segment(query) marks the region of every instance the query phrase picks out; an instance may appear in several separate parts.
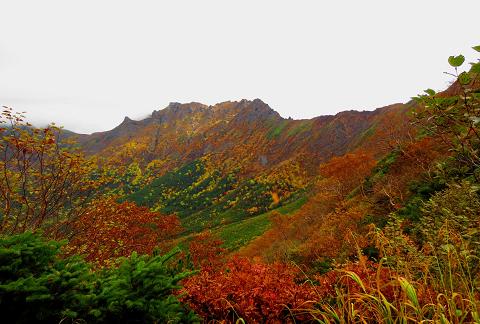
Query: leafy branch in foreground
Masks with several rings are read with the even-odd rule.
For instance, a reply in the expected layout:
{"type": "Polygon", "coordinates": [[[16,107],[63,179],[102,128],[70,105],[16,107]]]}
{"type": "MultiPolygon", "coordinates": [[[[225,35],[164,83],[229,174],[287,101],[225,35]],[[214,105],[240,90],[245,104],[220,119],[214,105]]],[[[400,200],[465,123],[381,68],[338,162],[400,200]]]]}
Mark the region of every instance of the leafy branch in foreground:
{"type": "MultiPolygon", "coordinates": [[[[465,60],[464,56],[461,55],[457,56],[451,56],[448,60],[451,66],[455,68],[455,73],[451,74],[457,79],[451,88],[453,95],[447,92],[438,94],[432,89],[425,90],[426,94],[413,98],[425,107],[416,114],[417,122],[423,129],[426,134],[440,138],[448,145],[453,153],[456,154],[456,158],[461,167],[468,168],[478,182],[478,175],[474,170],[480,166],[480,156],[479,152],[480,144],[480,93],[479,84],[480,62],[475,63],[471,63],[470,71],[466,72],[458,73],[458,67],[462,66],[465,60]]],[[[478,46],[473,49],[479,50],[478,46]]]]}

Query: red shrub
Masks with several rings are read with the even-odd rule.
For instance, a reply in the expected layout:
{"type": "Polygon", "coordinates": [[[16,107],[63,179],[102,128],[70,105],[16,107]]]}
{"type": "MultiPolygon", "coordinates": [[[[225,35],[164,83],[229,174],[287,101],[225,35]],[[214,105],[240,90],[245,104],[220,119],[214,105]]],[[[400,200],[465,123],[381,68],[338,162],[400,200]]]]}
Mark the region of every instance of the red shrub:
{"type": "Polygon", "coordinates": [[[221,267],[225,262],[225,254],[226,250],[220,247],[224,242],[215,238],[210,231],[206,231],[194,237],[192,241],[189,246],[189,250],[194,266],[203,270],[208,271],[212,271],[221,267]]]}
{"type": "Polygon", "coordinates": [[[179,232],[181,228],[178,217],[174,215],[166,216],[151,211],[145,207],[140,207],[133,203],[129,202],[118,203],[112,198],[106,198],[92,202],[86,212],[80,217],[69,225],[74,233],[66,249],[67,254],[83,254],[86,260],[103,265],[111,264],[114,259],[123,256],[129,256],[134,250],[140,254],[149,254],[156,247],[179,232]]]}
{"type": "Polygon", "coordinates": [[[184,293],[183,302],[187,303],[206,320],[233,320],[240,317],[249,322],[288,322],[293,318],[289,310],[298,309],[304,309],[312,306],[317,294],[315,287],[309,283],[301,284],[296,283],[298,273],[296,269],[291,266],[279,263],[271,265],[260,263],[254,263],[245,258],[235,257],[226,263],[224,269],[216,272],[203,270],[198,276],[187,279],[184,283],[184,293]]]}

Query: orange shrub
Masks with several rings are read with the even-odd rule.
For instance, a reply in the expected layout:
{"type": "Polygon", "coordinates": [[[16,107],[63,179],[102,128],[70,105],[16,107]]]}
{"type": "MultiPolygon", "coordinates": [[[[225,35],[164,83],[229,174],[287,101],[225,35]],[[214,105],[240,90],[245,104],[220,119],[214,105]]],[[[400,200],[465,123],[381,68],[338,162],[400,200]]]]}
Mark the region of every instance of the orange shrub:
{"type": "Polygon", "coordinates": [[[360,152],[342,155],[344,156],[335,157],[326,163],[320,166],[320,174],[325,177],[336,182],[337,186],[336,190],[338,195],[343,198],[343,196],[348,194],[351,191],[362,184],[365,177],[369,175],[372,169],[375,165],[375,161],[369,154],[359,151],[360,152]]]}
{"type": "Polygon", "coordinates": [[[394,163],[390,166],[387,174],[374,185],[374,192],[376,200],[382,200],[382,197],[387,199],[393,210],[401,208],[403,203],[409,197],[409,184],[414,180],[424,177],[431,177],[434,166],[434,162],[438,159],[448,154],[444,145],[437,140],[427,137],[418,141],[410,143],[402,149],[394,163]]]}

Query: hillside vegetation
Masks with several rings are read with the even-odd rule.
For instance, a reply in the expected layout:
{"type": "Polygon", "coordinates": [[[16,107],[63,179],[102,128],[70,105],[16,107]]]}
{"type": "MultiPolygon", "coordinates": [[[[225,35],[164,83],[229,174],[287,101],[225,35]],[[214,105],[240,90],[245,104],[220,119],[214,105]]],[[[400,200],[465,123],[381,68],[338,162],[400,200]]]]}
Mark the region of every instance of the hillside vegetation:
{"type": "Polygon", "coordinates": [[[452,85],[439,94],[430,88],[410,102],[362,112],[351,111],[305,120],[284,119],[260,99],[211,105],[173,103],[142,121],[127,119],[112,131],[78,136],[53,125],[38,130],[24,121],[25,117],[6,106],[1,115],[0,172],[0,312],[11,323],[51,322],[172,323],[220,322],[225,323],[402,323],[415,322],[480,323],[480,69],[478,61],[467,66],[462,55],[450,57],[452,85]]]}

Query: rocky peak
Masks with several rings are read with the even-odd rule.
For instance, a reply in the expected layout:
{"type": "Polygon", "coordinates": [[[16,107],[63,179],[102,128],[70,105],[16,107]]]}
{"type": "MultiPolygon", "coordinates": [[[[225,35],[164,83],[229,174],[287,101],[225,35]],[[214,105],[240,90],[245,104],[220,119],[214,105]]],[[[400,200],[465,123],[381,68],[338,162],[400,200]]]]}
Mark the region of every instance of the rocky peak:
{"type": "Polygon", "coordinates": [[[176,119],[183,119],[188,116],[194,114],[198,112],[204,112],[208,110],[208,106],[204,105],[200,103],[194,102],[184,104],[176,102],[171,102],[168,106],[163,109],[153,111],[151,118],[155,120],[155,122],[162,123],[166,122],[170,122],[176,119]]]}
{"type": "Polygon", "coordinates": [[[125,124],[133,122],[135,122],[127,116],[125,116],[125,117],[121,124],[125,124]]]}
{"type": "Polygon", "coordinates": [[[251,101],[243,99],[239,103],[239,108],[241,108],[238,114],[235,119],[239,122],[245,122],[250,123],[258,121],[263,121],[269,119],[283,119],[275,110],[273,110],[270,106],[259,99],[255,99],[251,101]]]}

